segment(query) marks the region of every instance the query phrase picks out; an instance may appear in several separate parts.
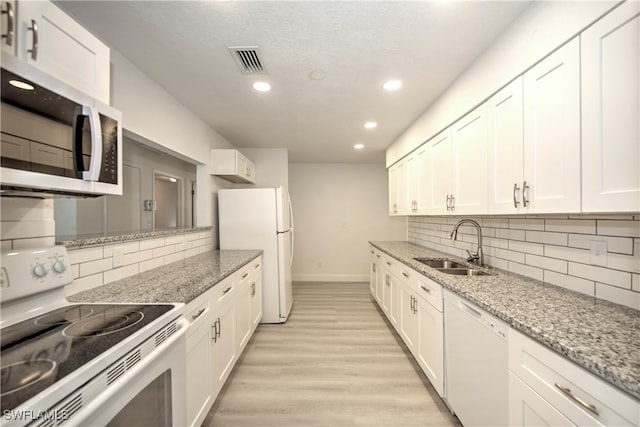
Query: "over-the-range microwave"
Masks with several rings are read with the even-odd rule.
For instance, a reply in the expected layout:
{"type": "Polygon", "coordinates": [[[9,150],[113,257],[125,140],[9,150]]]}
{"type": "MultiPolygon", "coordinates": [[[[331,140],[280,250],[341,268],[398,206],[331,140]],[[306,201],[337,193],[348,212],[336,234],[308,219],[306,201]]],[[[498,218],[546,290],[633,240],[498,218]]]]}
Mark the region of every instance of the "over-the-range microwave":
{"type": "Polygon", "coordinates": [[[11,195],[47,196],[52,195],[83,196],[122,195],[122,116],[120,112],[17,58],[2,52],[1,77],[1,147],[0,151],[1,163],[0,174],[1,192],[2,196],[11,195]]]}

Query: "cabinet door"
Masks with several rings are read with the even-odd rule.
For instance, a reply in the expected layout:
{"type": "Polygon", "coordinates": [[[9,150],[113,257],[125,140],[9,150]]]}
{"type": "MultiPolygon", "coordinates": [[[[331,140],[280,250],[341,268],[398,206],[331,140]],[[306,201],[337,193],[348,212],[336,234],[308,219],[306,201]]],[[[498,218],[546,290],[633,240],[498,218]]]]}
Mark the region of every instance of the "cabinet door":
{"type": "Polygon", "coordinates": [[[427,209],[429,214],[445,214],[450,211],[450,200],[452,184],[452,145],[450,129],[447,129],[432,139],[428,144],[429,152],[430,190],[431,195],[427,209]]]}
{"type": "Polygon", "coordinates": [[[415,311],[415,298],[411,288],[405,284],[400,287],[400,334],[403,340],[411,352],[415,355],[415,350],[417,345],[418,321],[415,311]]]}
{"type": "Polygon", "coordinates": [[[406,215],[410,213],[408,196],[407,179],[408,176],[407,171],[407,160],[401,160],[398,165],[397,202],[398,206],[397,213],[399,215],[406,215]]]}
{"type": "Polygon", "coordinates": [[[384,289],[384,284],[385,276],[384,269],[382,266],[382,257],[380,253],[376,252],[376,258],[377,262],[376,269],[376,276],[375,283],[376,281],[375,297],[377,302],[380,307],[382,307],[382,300],[384,289]]]}
{"type": "Polygon", "coordinates": [[[400,282],[395,276],[391,276],[390,287],[389,316],[389,319],[392,324],[397,330],[399,326],[400,312],[400,282]]]}
{"type": "Polygon", "coordinates": [[[486,213],[487,205],[487,132],[486,105],[483,104],[454,124],[452,128],[453,156],[453,192],[454,200],[452,204],[453,211],[457,214],[486,213]]]}
{"type": "Polygon", "coordinates": [[[262,318],[262,282],[261,277],[255,279],[252,284],[251,297],[251,307],[252,327],[252,331],[256,328],[262,318]]]}
{"type": "Polygon", "coordinates": [[[109,105],[109,91],[110,55],[109,48],[53,4],[47,1],[22,1],[17,3],[19,20],[17,39],[17,56],[51,75],[109,105]],[[38,46],[34,53],[34,37],[36,37],[38,46]],[[38,31],[32,30],[34,22],[38,31]]]}
{"type": "Polygon", "coordinates": [[[371,249],[370,274],[370,292],[373,298],[375,298],[376,293],[377,281],[377,271],[378,267],[375,256],[375,252],[371,249]]]}
{"type": "Polygon", "coordinates": [[[237,354],[240,354],[246,345],[251,335],[252,327],[251,309],[252,289],[251,283],[247,282],[238,287],[238,291],[236,305],[236,341],[238,345],[237,354]]]}
{"type": "Polygon", "coordinates": [[[410,215],[417,213],[417,209],[416,205],[418,197],[420,183],[418,178],[419,170],[417,152],[413,152],[406,160],[406,176],[407,198],[407,214],[410,215]]]}
{"type": "Polygon", "coordinates": [[[232,369],[237,358],[235,336],[235,303],[233,297],[221,304],[215,308],[213,319],[212,332],[213,336],[212,347],[214,398],[218,394],[232,369]]]}
{"type": "Polygon", "coordinates": [[[568,419],[557,409],[539,395],[512,373],[509,373],[509,425],[515,427],[567,426],[576,426],[568,419]]]}
{"type": "Polygon", "coordinates": [[[543,213],[580,212],[580,60],[579,39],[576,37],[528,71],[524,76],[524,179],[528,188],[523,188],[527,206],[527,212],[543,213]]]}
{"type": "Polygon", "coordinates": [[[391,166],[388,170],[389,194],[389,215],[397,215],[398,213],[398,164],[391,166]]]}
{"type": "Polygon", "coordinates": [[[582,111],[582,212],[640,212],[640,13],[640,1],[627,1],[590,27],[581,36],[582,111]]]}
{"type": "Polygon", "coordinates": [[[522,210],[522,190],[524,153],[523,152],[523,77],[520,76],[488,100],[487,105],[488,127],[488,184],[489,188],[488,209],[490,213],[516,213],[522,210]]]}
{"type": "Polygon", "coordinates": [[[416,297],[417,311],[418,335],[417,339],[416,358],[423,371],[440,396],[443,397],[444,393],[443,334],[443,314],[421,297],[416,297]]]}
{"type": "Polygon", "coordinates": [[[211,330],[212,320],[208,319],[193,334],[189,336],[186,342],[186,382],[188,386],[186,391],[187,413],[188,426],[200,425],[204,419],[209,409],[213,393],[212,386],[211,343],[212,337],[211,330]]]}
{"type": "Polygon", "coordinates": [[[2,14],[1,19],[1,31],[2,37],[0,43],[2,47],[2,51],[8,52],[15,56],[16,49],[17,21],[16,5],[14,0],[2,0],[1,5],[2,14]]]}
{"type": "Polygon", "coordinates": [[[386,269],[383,275],[384,279],[382,298],[382,302],[381,306],[388,318],[390,312],[391,294],[391,275],[386,269]]]}
{"type": "Polygon", "coordinates": [[[417,189],[416,213],[419,215],[423,215],[428,213],[428,207],[431,195],[431,179],[429,167],[430,167],[429,152],[428,146],[425,144],[418,149],[416,163],[418,171],[416,176],[418,182],[417,189]]]}

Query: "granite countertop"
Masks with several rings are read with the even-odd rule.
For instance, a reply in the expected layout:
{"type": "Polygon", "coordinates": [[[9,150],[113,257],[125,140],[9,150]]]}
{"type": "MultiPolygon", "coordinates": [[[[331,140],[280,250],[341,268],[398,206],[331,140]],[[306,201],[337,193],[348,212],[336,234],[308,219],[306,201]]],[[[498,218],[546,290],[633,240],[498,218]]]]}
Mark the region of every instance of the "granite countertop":
{"type": "Polygon", "coordinates": [[[504,321],[517,330],[552,349],[639,400],[640,398],[640,311],[532,279],[495,269],[491,270],[494,275],[468,277],[449,275],[431,268],[413,259],[418,257],[441,258],[460,260],[456,257],[407,242],[374,241],[370,243],[376,248],[425,275],[504,321]]]}
{"type": "Polygon", "coordinates": [[[98,245],[136,240],[170,236],[181,234],[210,231],[214,228],[211,225],[206,227],[184,228],[174,228],[158,230],[143,230],[127,232],[89,234],[69,236],[61,236],[56,238],[56,244],[65,246],[68,249],[94,245],[98,245]]]}
{"type": "Polygon", "coordinates": [[[261,250],[214,250],[160,267],[92,289],[78,293],[68,297],[69,301],[77,303],[83,302],[94,303],[121,303],[125,302],[140,303],[188,303],[263,253],[261,250]]]}

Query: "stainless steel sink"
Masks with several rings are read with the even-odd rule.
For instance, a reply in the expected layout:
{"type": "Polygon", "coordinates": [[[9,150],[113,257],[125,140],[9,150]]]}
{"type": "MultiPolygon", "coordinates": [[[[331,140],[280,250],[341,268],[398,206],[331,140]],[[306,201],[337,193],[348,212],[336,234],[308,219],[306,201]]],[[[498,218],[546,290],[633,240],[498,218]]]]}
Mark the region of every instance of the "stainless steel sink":
{"type": "Polygon", "coordinates": [[[417,258],[413,259],[433,268],[440,269],[464,268],[466,268],[465,264],[460,263],[455,261],[444,259],[417,258]]]}
{"type": "Polygon", "coordinates": [[[456,275],[477,276],[482,276],[491,275],[491,274],[481,270],[472,268],[437,268],[435,269],[446,274],[456,275]]]}

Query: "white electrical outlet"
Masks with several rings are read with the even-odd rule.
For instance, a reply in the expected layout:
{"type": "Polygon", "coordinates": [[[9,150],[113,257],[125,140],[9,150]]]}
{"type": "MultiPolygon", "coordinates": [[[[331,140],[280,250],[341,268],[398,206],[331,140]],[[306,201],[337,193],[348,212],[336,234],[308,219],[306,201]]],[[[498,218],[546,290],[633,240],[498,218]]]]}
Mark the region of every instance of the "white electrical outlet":
{"type": "Polygon", "coordinates": [[[124,264],[124,248],[122,247],[117,247],[113,249],[113,268],[120,267],[124,264]]]}
{"type": "Polygon", "coordinates": [[[635,265],[635,269],[636,271],[640,271],[640,240],[636,240],[635,244],[634,253],[636,261],[635,265]]]}
{"type": "Polygon", "coordinates": [[[601,266],[607,266],[607,241],[590,241],[590,252],[591,256],[590,258],[591,264],[601,266]]]}

